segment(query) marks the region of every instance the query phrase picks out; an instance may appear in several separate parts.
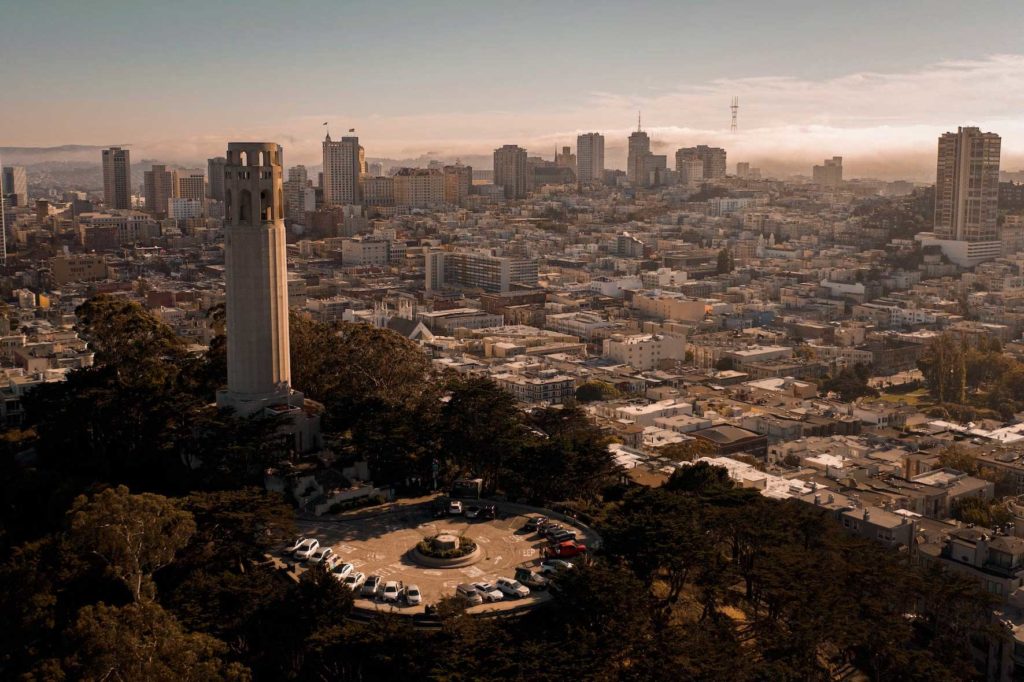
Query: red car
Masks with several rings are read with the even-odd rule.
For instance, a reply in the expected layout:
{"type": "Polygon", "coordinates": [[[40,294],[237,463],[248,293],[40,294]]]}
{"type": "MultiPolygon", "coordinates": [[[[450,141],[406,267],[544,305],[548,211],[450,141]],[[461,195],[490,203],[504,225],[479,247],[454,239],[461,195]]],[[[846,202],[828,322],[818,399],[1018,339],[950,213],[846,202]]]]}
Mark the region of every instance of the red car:
{"type": "Polygon", "coordinates": [[[545,558],[551,558],[566,559],[576,557],[588,551],[587,547],[572,540],[568,540],[561,543],[554,547],[549,547],[544,550],[544,554],[545,558]]]}

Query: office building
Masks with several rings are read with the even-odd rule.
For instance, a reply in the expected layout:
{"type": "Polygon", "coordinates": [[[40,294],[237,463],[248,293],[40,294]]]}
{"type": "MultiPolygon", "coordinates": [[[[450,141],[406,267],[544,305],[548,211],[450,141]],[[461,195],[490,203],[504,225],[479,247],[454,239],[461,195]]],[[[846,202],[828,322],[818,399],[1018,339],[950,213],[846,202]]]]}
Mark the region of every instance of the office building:
{"type": "Polygon", "coordinates": [[[494,151],[494,185],[503,187],[505,199],[520,199],[525,198],[532,187],[532,175],[527,158],[526,150],[515,145],[505,145],[494,151]]]}
{"type": "Polygon", "coordinates": [[[683,161],[690,159],[700,159],[703,165],[703,180],[710,180],[720,179],[726,177],[726,150],[722,148],[712,147],[704,145],[688,148],[680,148],[676,153],[676,168],[680,173],[683,161]]]}
{"type": "Polygon", "coordinates": [[[704,164],[702,160],[698,158],[687,158],[679,159],[677,154],[676,167],[680,184],[681,184],[693,189],[698,188],[704,179],[704,164]]]}
{"type": "Polygon", "coordinates": [[[204,211],[204,202],[199,200],[181,197],[172,197],[167,200],[168,212],[167,210],[167,218],[176,220],[202,218],[204,211]]]}
{"type": "Polygon", "coordinates": [[[224,171],[226,160],[224,157],[209,158],[207,164],[207,185],[208,197],[217,201],[224,201],[224,171]]]}
{"type": "Polygon", "coordinates": [[[338,206],[362,202],[360,182],[365,169],[365,153],[356,136],[342,137],[341,141],[333,141],[328,134],[323,143],[323,201],[326,206],[338,206]]]}
{"type": "Polygon", "coordinates": [[[111,148],[102,150],[102,163],[104,186],[104,202],[107,209],[131,209],[131,199],[132,186],[131,179],[130,156],[129,150],[118,147],[111,148]]]}
{"type": "Polygon", "coordinates": [[[0,177],[0,193],[8,199],[8,205],[22,207],[28,206],[28,193],[27,176],[25,168],[21,166],[4,166],[2,169],[2,177],[0,177]]]}
{"type": "Polygon", "coordinates": [[[168,199],[177,196],[178,175],[176,171],[168,171],[164,165],[153,165],[150,171],[144,171],[144,193],[146,210],[158,216],[166,216],[168,211],[168,199]]]}
{"type": "Polygon", "coordinates": [[[394,185],[394,199],[397,206],[416,208],[426,208],[439,206],[444,203],[444,176],[441,170],[429,168],[400,168],[392,177],[394,185]]]}
{"type": "Polygon", "coordinates": [[[178,189],[175,196],[182,198],[196,201],[202,204],[206,196],[206,181],[205,176],[198,174],[183,176],[178,177],[178,189]]]}
{"type": "Polygon", "coordinates": [[[371,177],[379,177],[384,176],[384,166],[382,162],[367,162],[366,167],[366,174],[371,177]]]}
{"type": "Polygon", "coordinates": [[[470,193],[472,185],[472,168],[458,162],[454,165],[448,165],[443,167],[444,185],[444,203],[454,206],[461,206],[465,199],[470,193]]]}
{"type": "Polygon", "coordinates": [[[604,136],[598,133],[592,133],[580,134],[577,138],[577,173],[578,181],[583,185],[603,182],[604,169],[604,136]]]}
{"type": "Polygon", "coordinates": [[[426,290],[436,290],[451,287],[477,288],[489,292],[508,292],[513,284],[537,286],[539,274],[538,262],[533,259],[526,259],[495,256],[482,252],[454,252],[436,251],[426,254],[425,285],[426,290]]]}
{"type": "Polygon", "coordinates": [[[632,133],[628,140],[627,173],[627,180],[635,186],[647,186],[649,165],[647,157],[651,155],[650,148],[650,140],[648,134],[639,129],[632,133]]]}
{"type": "Polygon", "coordinates": [[[842,156],[835,156],[830,159],[825,159],[822,165],[814,165],[812,171],[813,181],[817,184],[829,187],[837,187],[843,182],[842,156]]]}

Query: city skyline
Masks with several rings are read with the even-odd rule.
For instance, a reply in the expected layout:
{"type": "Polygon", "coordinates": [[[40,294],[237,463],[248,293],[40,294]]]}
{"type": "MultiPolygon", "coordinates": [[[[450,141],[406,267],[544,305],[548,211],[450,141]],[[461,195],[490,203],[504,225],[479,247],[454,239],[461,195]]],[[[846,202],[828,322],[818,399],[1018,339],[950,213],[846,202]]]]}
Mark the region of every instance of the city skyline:
{"type": "Polygon", "coordinates": [[[211,32],[226,8],[211,8],[208,22],[182,24],[188,13],[109,2],[85,10],[74,5],[9,7],[0,35],[6,50],[19,57],[0,108],[5,127],[0,146],[131,145],[134,157],[195,164],[217,154],[227,139],[278,139],[289,162],[318,165],[323,120],[330,121],[336,135],[355,127],[371,158],[484,155],[503,144],[517,144],[535,155],[572,142],[579,133],[596,131],[606,135],[607,166],[625,168],[625,143],[640,108],[656,154],[698,144],[726,147],[732,159],[779,172],[794,172],[833,155],[843,155],[850,176],[933,178],[934,137],[961,124],[1001,131],[1005,169],[1024,168],[1024,61],[1016,37],[1024,12],[1014,3],[990,3],[985,9],[1009,19],[980,28],[970,23],[972,9],[945,2],[928,4],[934,15],[924,22],[917,8],[895,8],[877,3],[843,3],[823,14],[804,2],[783,3],[771,11],[744,2],[721,8],[653,3],[631,10],[598,3],[590,13],[578,5],[543,10],[529,3],[519,7],[436,5],[434,12],[401,3],[390,18],[377,8],[304,4],[298,23],[273,6],[258,7],[262,20],[238,33],[211,32]],[[266,44],[272,64],[266,74],[275,96],[264,106],[250,110],[251,86],[228,75],[243,63],[247,40],[266,44]],[[500,14],[506,39],[500,54],[489,49],[491,14],[500,14]],[[108,46],[94,37],[114,15],[125,31],[108,46]],[[729,134],[731,97],[740,97],[739,132],[729,134]],[[524,77],[500,78],[505,62],[515,64],[524,77]],[[447,27],[442,18],[457,8],[459,27],[447,27]],[[715,26],[714,31],[678,31],[679,26],[715,26]],[[99,69],[112,76],[99,82],[88,74],[99,69]],[[112,97],[128,105],[110,115],[112,97]],[[75,49],[90,55],[88,60],[74,60],[75,49]]]}

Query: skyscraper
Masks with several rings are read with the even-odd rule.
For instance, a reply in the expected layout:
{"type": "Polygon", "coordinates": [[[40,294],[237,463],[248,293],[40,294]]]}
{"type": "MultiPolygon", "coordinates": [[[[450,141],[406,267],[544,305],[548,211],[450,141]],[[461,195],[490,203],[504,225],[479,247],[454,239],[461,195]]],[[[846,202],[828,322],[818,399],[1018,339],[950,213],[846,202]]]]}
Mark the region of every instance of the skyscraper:
{"type": "Polygon", "coordinates": [[[526,150],[515,145],[504,145],[494,151],[493,157],[494,173],[494,184],[504,187],[504,195],[506,199],[518,199],[525,198],[531,188],[531,174],[527,158],[526,150]]]}
{"type": "Polygon", "coordinates": [[[323,143],[323,186],[324,204],[330,206],[361,203],[360,178],[365,169],[365,150],[360,146],[358,136],[343,137],[339,142],[332,141],[328,133],[323,143]]]}
{"type": "Polygon", "coordinates": [[[164,165],[153,165],[150,171],[144,171],[144,192],[147,210],[158,215],[166,215],[168,211],[168,199],[178,196],[178,177],[176,171],[168,171],[164,165]]]}
{"type": "Polygon", "coordinates": [[[288,179],[283,183],[285,202],[285,217],[290,220],[300,222],[304,220],[306,207],[306,191],[308,187],[308,173],[305,165],[298,165],[288,168],[288,179]]]}
{"type": "Polygon", "coordinates": [[[2,169],[2,178],[0,178],[0,193],[11,199],[10,204],[16,206],[23,207],[28,205],[28,195],[27,176],[25,168],[20,166],[4,166],[2,169]]]}
{"type": "Polygon", "coordinates": [[[960,127],[956,133],[945,133],[938,140],[938,150],[934,226],[936,238],[969,242],[994,242],[1000,239],[997,223],[998,213],[998,189],[1001,139],[996,133],[983,133],[977,127],[960,127]]]}
{"type": "Polygon", "coordinates": [[[649,163],[646,158],[651,154],[650,147],[650,140],[647,134],[641,130],[639,129],[631,134],[628,141],[627,174],[627,180],[635,186],[646,186],[648,182],[647,172],[649,163]]]}
{"type": "Polygon", "coordinates": [[[129,150],[118,147],[111,148],[102,150],[102,161],[104,184],[104,202],[107,208],[118,209],[130,209],[132,188],[129,150]]]}
{"type": "Polygon", "coordinates": [[[207,185],[208,197],[217,201],[224,201],[224,171],[226,160],[224,157],[216,157],[208,159],[207,178],[208,180],[207,185]]]}
{"type": "Polygon", "coordinates": [[[603,181],[604,165],[604,138],[602,134],[592,132],[579,135],[577,139],[577,149],[578,181],[582,184],[588,184],[597,183],[603,181]]]}
{"type": "Polygon", "coordinates": [[[217,395],[218,406],[233,408],[244,416],[252,415],[264,408],[293,402],[290,381],[286,252],[283,212],[283,185],[279,145],[272,143],[228,143],[225,168],[225,224],[228,387],[217,395]]]}
{"type": "Polygon", "coordinates": [[[835,156],[830,159],[824,160],[823,164],[813,166],[812,171],[813,181],[818,184],[830,187],[835,187],[842,184],[843,178],[842,156],[835,156]]]}

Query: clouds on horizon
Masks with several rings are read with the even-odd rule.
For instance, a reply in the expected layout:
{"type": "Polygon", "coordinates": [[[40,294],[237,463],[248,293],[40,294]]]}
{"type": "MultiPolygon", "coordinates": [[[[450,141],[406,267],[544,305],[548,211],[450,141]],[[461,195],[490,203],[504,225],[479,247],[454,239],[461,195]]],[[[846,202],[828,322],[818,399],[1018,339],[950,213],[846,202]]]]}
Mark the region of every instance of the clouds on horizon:
{"type": "Polygon", "coordinates": [[[848,176],[929,179],[934,175],[936,136],[962,125],[975,125],[1003,136],[1003,169],[1016,170],[1024,165],[1024,54],[1001,54],[982,59],[940,62],[912,71],[893,73],[862,72],[818,80],[778,77],[735,78],[634,93],[595,92],[578,104],[555,101],[550,110],[467,111],[415,112],[414,101],[403,115],[376,113],[357,119],[334,111],[308,112],[274,124],[171,139],[138,140],[132,147],[142,156],[186,163],[222,153],[227,140],[260,138],[277,141],[285,146],[287,163],[318,165],[324,120],[331,121],[336,135],[355,126],[369,157],[410,158],[429,152],[440,157],[489,153],[494,147],[511,142],[527,147],[531,153],[549,155],[556,146],[573,145],[577,133],[593,130],[605,133],[608,167],[624,167],[625,139],[634,128],[638,109],[643,111],[644,127],[660,152],[671,156],[677,147],[703,143],[727,147],[730,165],[741,160],[774,172],[809,172],[809,166],[833,155],[843,156],[848,176]],[[740,97],[739,133],[729,134],[731,97],[740,97]]]}

